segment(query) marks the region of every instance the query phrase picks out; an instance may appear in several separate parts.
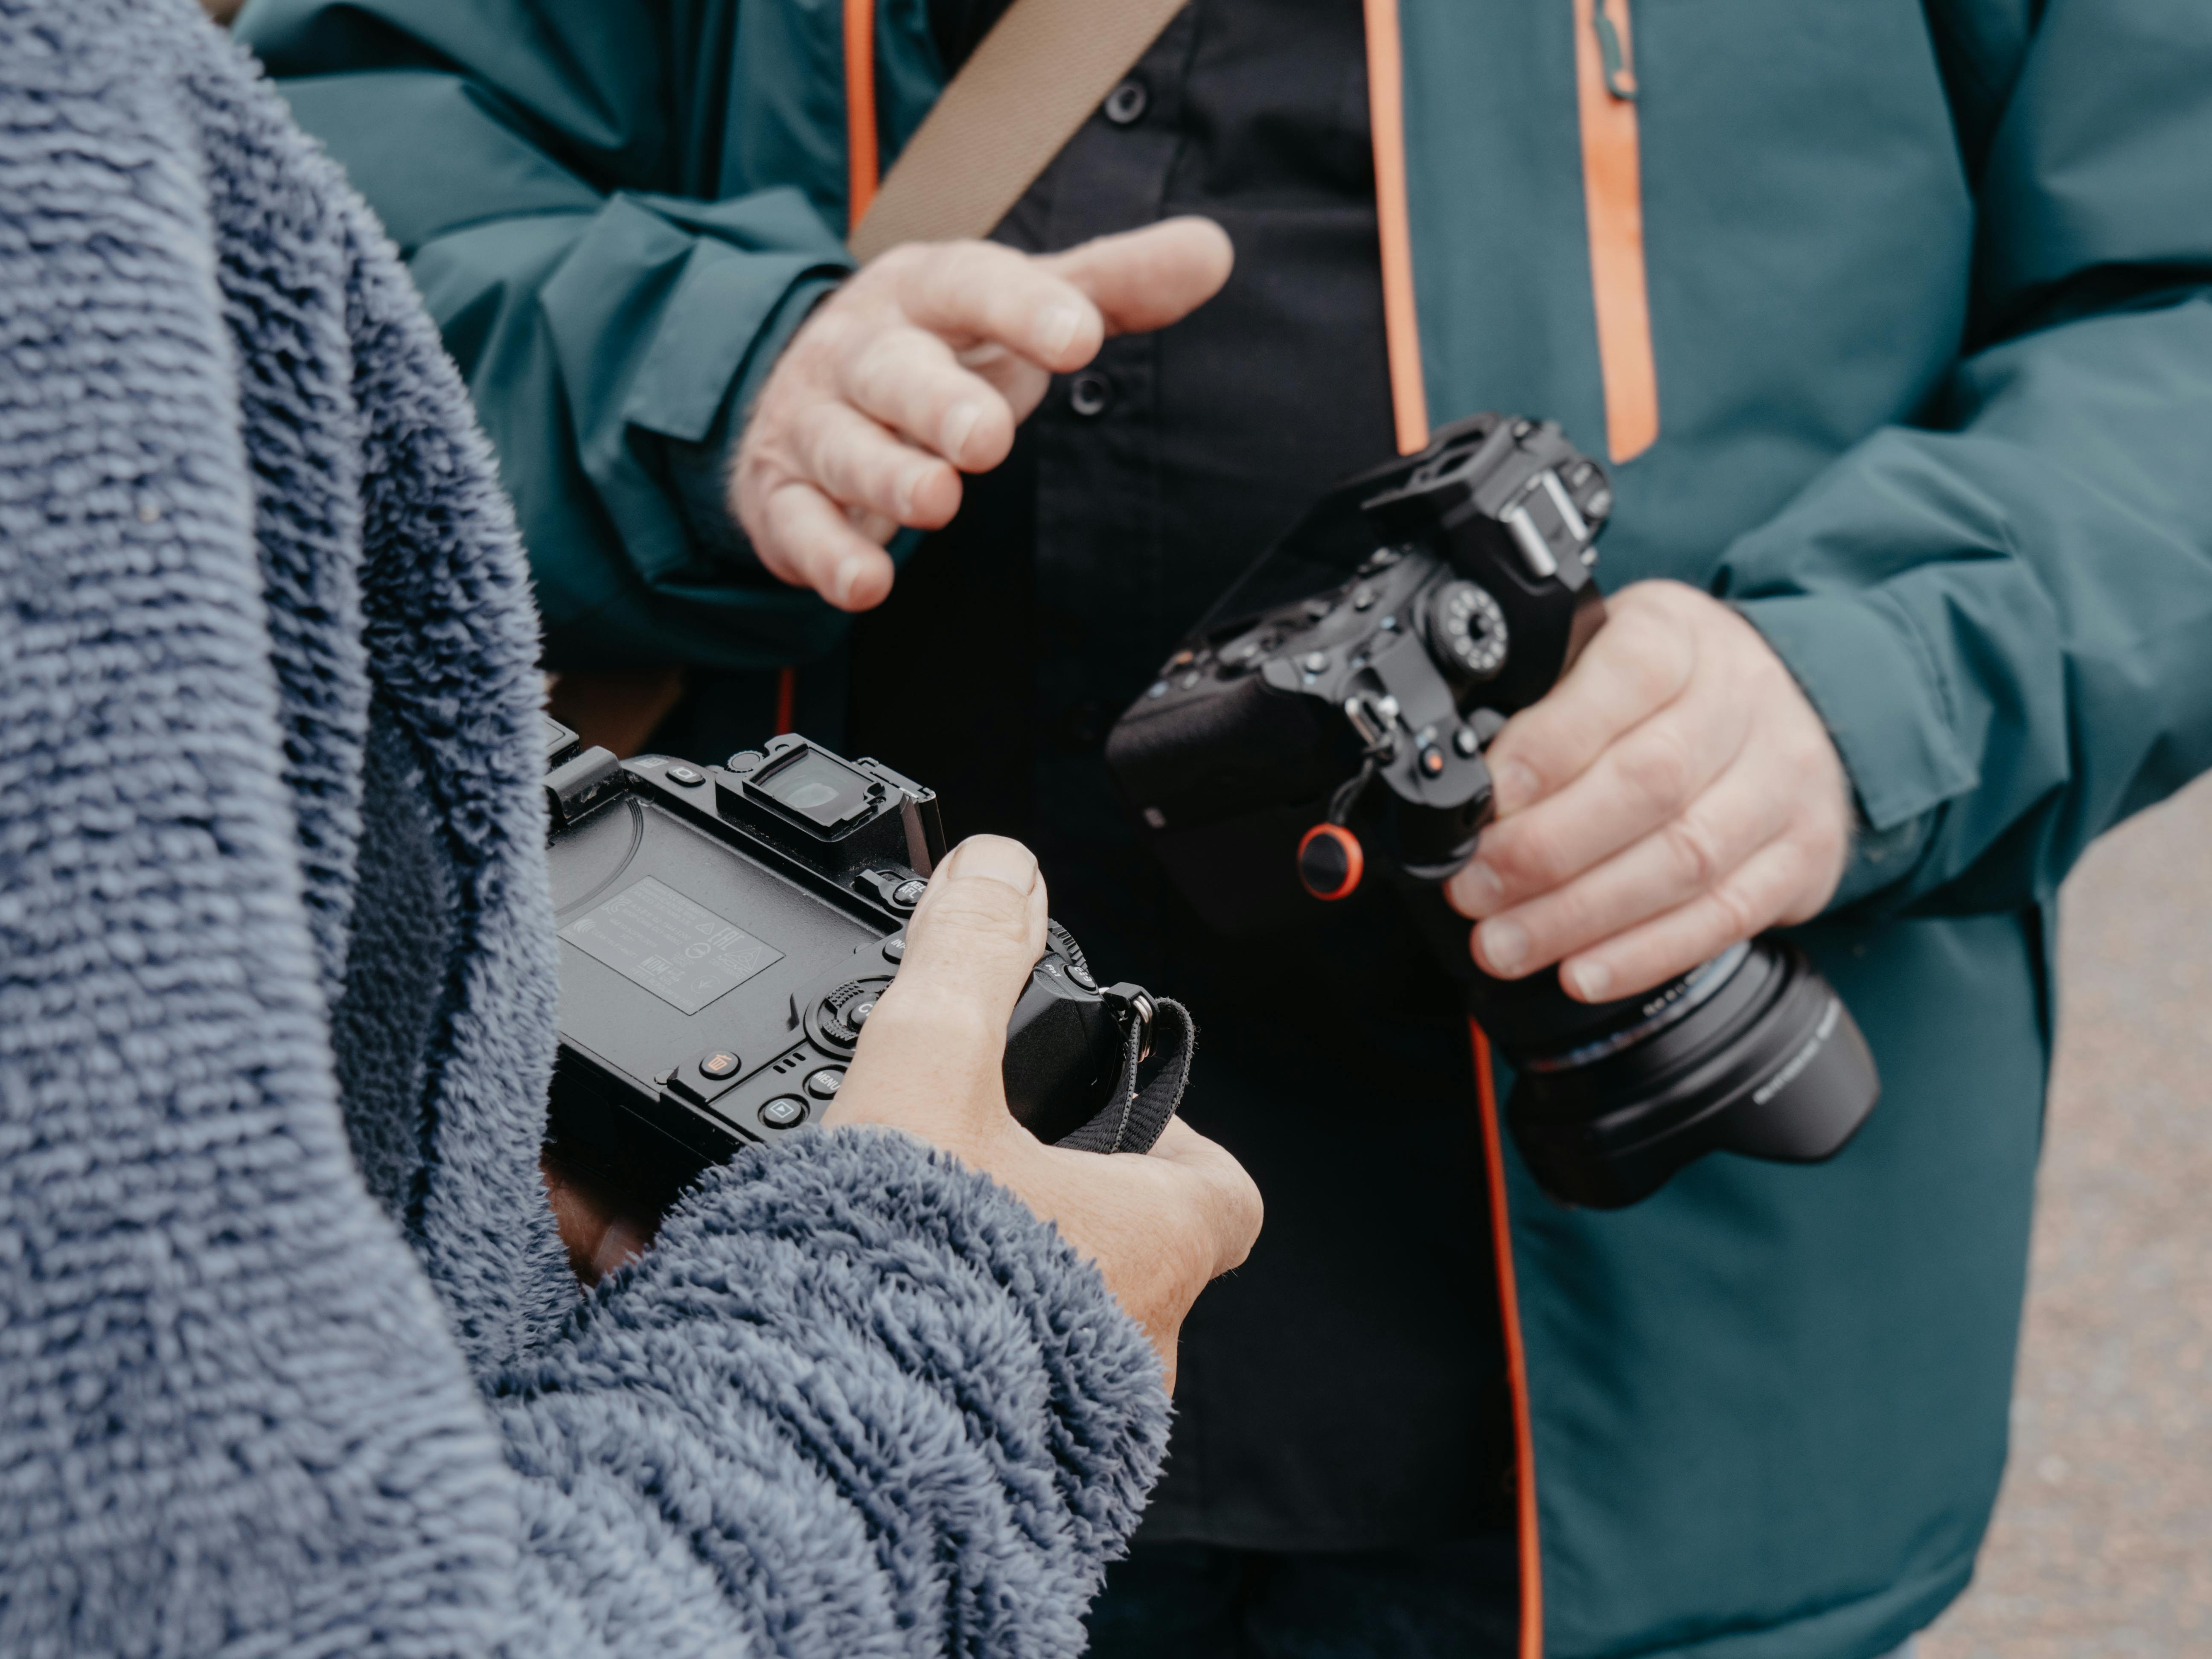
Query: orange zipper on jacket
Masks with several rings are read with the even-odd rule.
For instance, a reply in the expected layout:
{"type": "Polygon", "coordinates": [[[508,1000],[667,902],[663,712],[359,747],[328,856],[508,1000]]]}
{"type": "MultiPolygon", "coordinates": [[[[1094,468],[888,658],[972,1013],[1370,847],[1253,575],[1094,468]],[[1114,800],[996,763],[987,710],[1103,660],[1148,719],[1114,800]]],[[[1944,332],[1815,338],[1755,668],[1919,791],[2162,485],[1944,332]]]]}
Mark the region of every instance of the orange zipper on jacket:
{"type": "Polygon", "coordinates": [[[1640,143],[1627,0],[1573,0],[1578,104],[1593,299],[1606,406],[1608,453],[1615,463],[1628,460],[1650,447],[1660,430],[1657,386],[1648,301],[1640,179],[1640,143]]]}
{"type": "Polygon", "coordinates": [[[843,35],[848,181],[848,234],[856,228],[867,210],[879,183],[879,149],[876,109],[874,46],[874,0],[843,0],[843,35]]]}
{"type": "Polygon", "coordinates": [[[1397,443],[1401,454],[1416,452],[1428,442],[1429,423],[1419,339],[1413,274],[1402,106],[1402,56],[1396,0],[1364,0],[1371,126],[1388,361],[1397,443]]]}
{"type": "Polygon", "coordinates": [[[1488,1192],[1492,1236],[1515,1442],[1514,1483],[1521,1602],[1519,1659],[1543,1659],[1542,1577],[1531,1405],[1512,1250],[1499,1115],[1489,1042],[1480,1026],[1469,1021],[1488,1192]]]}

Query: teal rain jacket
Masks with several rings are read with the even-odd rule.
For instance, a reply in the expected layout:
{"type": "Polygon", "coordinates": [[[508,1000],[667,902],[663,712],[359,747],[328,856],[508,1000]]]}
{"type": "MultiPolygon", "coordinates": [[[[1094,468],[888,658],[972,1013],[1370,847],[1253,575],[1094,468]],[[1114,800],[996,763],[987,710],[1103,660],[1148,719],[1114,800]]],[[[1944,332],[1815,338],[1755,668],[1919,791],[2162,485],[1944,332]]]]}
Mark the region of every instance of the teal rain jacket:
{"type": "MultiPolygon", "coordinates": [[[[1886,1101],[1843,1157],[1810,1170],[1715,1157],[1625,1213],[1565,1212],[1536,1193],[1509,1150],[1504,1170],[1532,1469],[1530,1635],[1550,1655],[1860,1659],[1929,1621],[1966,1583],[2001,1472],[2052,1018],[2050,935],[2057,885],[2091,838],[2212,763],[2212,8],[2179,0],[1369,0],[1379,177],[1401,428],[1488,407],[1546,414],[1617,456],[1620,504],[1601,568],[1608,583],[1675,576],[1735,599],[1789,663],[1826,720],[1854,781],[1865,830],[1836,907],[1802,936],[1857,1014],[1886,1076],[1886,1101]]],[[[839,270],[854,140],[895,155],[943,81],[919,0],[253,0],[241,30],[390,225],[478,398],[526,527],[554,648],[574,661],[668,649],[729,666],[786,661],[834,638],[835,619],[686,529],[702,459],[805,306],[839,270]],[[873,18],[870,51],[847,62],[846,17],[873,18]],[[847,111],[846,85],[872,71],[873,110],[847,111]]]]}

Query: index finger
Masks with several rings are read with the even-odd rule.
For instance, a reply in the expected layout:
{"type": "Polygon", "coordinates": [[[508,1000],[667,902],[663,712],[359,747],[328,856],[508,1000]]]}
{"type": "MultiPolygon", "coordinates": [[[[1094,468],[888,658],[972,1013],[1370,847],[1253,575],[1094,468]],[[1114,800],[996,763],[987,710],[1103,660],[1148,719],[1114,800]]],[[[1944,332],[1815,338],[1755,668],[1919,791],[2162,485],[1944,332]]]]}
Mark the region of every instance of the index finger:
{"type": "Polygon", "coordinates": [[[1234,263],[1234,248],[1226,233],[1214,222],[1195,216],[1184,216],[1127,232],[1098,237],[1042,261],[1046,267],[1064,275],[1097,305],[1109,334],[1143,332],[1164,328],[1213,296],[1226,283],[1234,263]]]}
{"type": "Polygon", "coordinates": [[[911,322],[945,338],[957,349],[994,342],[1053,372],[1067,372],[1081,367],[1095,356],[1104,337],[1105,325],[1097,305],[1074,283],[1030,256],[986,241],[938,244],[885,256],[903,260],[897,291],[900,307],[911,322]]]}
{"type": "Polygon", "coordinates": [[[1486,751],[1499,817],[1523,809],[1580,777],[1619,737],[1674,701],[1687,687],[1695,659],[1691,634],[1657,609],[1628,604],[1617,606],[1563,679],[1540,700],[1511,717],[1486,751]]]}

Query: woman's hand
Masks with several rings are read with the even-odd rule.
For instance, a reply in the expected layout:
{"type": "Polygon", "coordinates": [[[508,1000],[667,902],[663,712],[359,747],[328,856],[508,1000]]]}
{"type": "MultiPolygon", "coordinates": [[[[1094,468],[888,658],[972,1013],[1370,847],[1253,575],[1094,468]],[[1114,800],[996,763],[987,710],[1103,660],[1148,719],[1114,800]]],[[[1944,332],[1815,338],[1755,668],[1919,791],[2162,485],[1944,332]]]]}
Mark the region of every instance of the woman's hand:
{"type": "Polygon", "coordinates": [[[1204,219],[1180,218],[1039,257],[981,240],[900,246],[878,257],[825,301],[791,339],[748,416],[731,476],[730,508],[768,570],[848,611],[869,609],[887,597],[894,568],[882,545],[900,526],[939,529],[952,519],[963,497],[959,474],[988,471],[1007,458],[1017,427],[1042,399],[1052,374],[1073,372],[1090,362],[1108,336],[1164,328],[1212,295],[1228,277],[1232,255],[1226,234],[1204,219]]]}
{"type": "Polygon", "coordinates": [[[939,866],[907,929],[908,948],[896,979],[878,1002],[825,1125],[876,1124],[902,1129],[991,1174],[1098,1266],[1109,1288],[1155,1343],[1172,1389],[1179,1325],[1205,1285],[1243,1261],[1260,1230],[1262,1201],[1250,1178],[1226,1152],[1176,1119],[1150,1153],[1108,1155],[1066,1151],[1042,1144],[1010,1115],[1001,1073],[1007,1021],[1045,945],[1046,890],[1034,855],[1015,842],[986,836],[964,842],[939,866]]]}
{"type": "Polygon", "coordinates": [[[1832,896],[1844,867],[1854,817],[1848,777],[1821,719],[1763,637],[1736,612],[1693,586],[1650,580],[1628,586],[1608,602],[1608,618],[1558,687],[1504,726],[1487,750],[1498,817],[1482,834],[1476,857],[1446,887],[1451,903],[1479,923],[1472,941],[1478,963],[1494,976],[1515,980],[1558,963],[1564,988],[1585,1002],[1625,997],[1661,983],[1766,927],[1811,919],[1832,896]]]}

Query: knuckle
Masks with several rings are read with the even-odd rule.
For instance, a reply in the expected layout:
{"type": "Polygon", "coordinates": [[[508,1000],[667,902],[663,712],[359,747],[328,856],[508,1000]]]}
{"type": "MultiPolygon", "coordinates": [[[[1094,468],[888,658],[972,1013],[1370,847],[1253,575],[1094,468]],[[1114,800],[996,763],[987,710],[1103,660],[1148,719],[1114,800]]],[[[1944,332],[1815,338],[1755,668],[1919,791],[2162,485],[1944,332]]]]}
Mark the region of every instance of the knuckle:
{"type": "Polygon", "coordinates": [[[1672,820],[1662,831],[1662,845],[1680,883],[1693,890],[1702,890],[1712,885],[1723,873],[1723,856],[1720,837],[1709,823],[1700,818],[1686,815],[1672,820]]]}
{"type": "Polygon", "coordinates": [[[1507,892],[1544,891],[1556,886],[1567,874],[1565,860],[1553,838],[1522,829],[1521,833],[1486,837],[1481,852],[1482,858],[1496,872],[1507,892]]]}
{"type": "Polygon", "coordinates": [[[1616,750],[1616,767],[1624,783],[1647,805],[1663,811],[1677,810],[1690,799],[1698,781],[1698,769],[1687,736],[1674,724],[1655,722],[1652,728],[1616,750]]]}
{"type": "Polygon", "coordinates": [[[1756,902],[1740,882],[1729,882],[1711,890],[1706,896],[1712,915],[1729,942],[1751,937],[1759,931],[1765,920],[1756,902]]]}
{"type": "Polygon", "coordinates": [[[899,332],[888,331],[875,333],[856,347],[842,377],[848,396],[863,408],[878,409],[897,398],[906,370],[899,332]]]}

